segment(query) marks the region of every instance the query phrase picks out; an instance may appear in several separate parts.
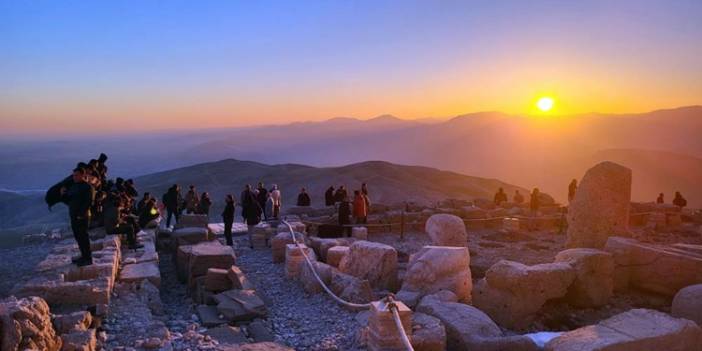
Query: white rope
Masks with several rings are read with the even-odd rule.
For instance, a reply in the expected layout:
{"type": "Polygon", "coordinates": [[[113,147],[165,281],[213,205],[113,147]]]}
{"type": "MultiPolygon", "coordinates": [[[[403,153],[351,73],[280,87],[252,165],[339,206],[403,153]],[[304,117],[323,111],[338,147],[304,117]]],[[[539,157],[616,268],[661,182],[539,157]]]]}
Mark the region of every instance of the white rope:
{"type": "Polygon", "coordinates": [[[397,307],[394,303],[389,303],[389,309],[391,310],[395,324],[397,328],[400,335],[401,340],[403,344],[408,351],[414,351],[413,347],[405,331],[401,321],[397,307]]]}
{"type": "MultiPolygon", "coordinates": [[[[355,309],[366,309],[370,308],[371,304],[370,303],[360,304],[350,302],[342,299],[332,292],[326,285],[322,280],[318,274],[314,266],[304,250],[300,249],[303,256],[309,267],[317,281],[324,290],[335,300],[339,303],[350,308],[355,309]]],[[[296,238],[294,230],[290,224],[285,220],[281,220],[288,228],[291,234],[293,242],[299,249],[300,247],[300,245],[296,238]]]]}

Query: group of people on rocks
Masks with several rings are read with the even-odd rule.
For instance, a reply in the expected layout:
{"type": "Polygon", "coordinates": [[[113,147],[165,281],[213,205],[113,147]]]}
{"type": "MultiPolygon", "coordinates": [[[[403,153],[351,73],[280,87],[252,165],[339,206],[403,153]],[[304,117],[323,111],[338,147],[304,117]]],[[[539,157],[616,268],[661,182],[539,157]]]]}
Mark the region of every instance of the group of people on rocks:
{"type": "Polygon", "coordinates": [[[175,217],[176,222],[179,220],[180,216],[184,211],[188,214],[200,214],[209,215],[210,209],[213,204],[208,192],[204,192],[199,196],[194,185],[190,185],[188,191],[184,198],[181,194],[181,187],[177,184],[173,184],[161,198],[167,213],[166,218],[166,227],[170,227],[171,219],[175,217]]]}
{"type": "MultiPolygon", "coordinates": [[[[673,205],[674,205],[682,209],[683,208],[687,206],[687,200],[683,197],[679,191],[676,191],[675,194],[673,201],[672,200],[673,205]]],[[[660,193],[656,201],[657,204],[664,204],[665,202],[663,193],[660,193]]]]}
{"type": "Polygon", "coordinates": [[[61,201],[68,206],[71,229],[80,251],[80,257],[73,257],[73,263],[79,266],[92,265],[92,255],[90,247],[89,228],[104,226],[106,234],[126,236],[128,247],[132,249],[137,249],[136,235],[141,229],[160,216],[155,200],[149,193],[145,193],[141,200],[136,201],[138,194],[132,179],[117,178],[113,180],[108,178],[107,174],[108,168],[106,164],[108,157],[103,153],[96,159],[92,159],[88,162],[79,162],[73,170],[72,174],[50,188],[46,193],[45,200],[50,208],[61,201]]]}
{"type": "MultiPolygon", "coordinates": [[[[540,194],[539,188],[534,188],[530,195],[530,199],[529,208],[532,213],[537,213],[541,205],[540,194]]],[[[495,194],[493,201],[495,205],[499,206],[504,203],[508,202],[508,197],[501,186],[495,194]]],[[[513,197],[513,202],[519,205],[523,204],[525,200],[524,196],[521,194],[519,190],[515,190],[513,197]]]]}

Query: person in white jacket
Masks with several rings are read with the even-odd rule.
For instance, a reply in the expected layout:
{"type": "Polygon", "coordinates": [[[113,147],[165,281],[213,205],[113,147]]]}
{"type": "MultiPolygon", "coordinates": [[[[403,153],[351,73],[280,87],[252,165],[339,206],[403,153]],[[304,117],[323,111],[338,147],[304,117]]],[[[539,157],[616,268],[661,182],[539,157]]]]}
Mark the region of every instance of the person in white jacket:
{"type": "Polygon", "coordinates": [[[281,193],[277,185],[274,184],[272,189],[270,193],[273,201],[273,218],[278,219],[279,217],[281,205],[281,193]]]}

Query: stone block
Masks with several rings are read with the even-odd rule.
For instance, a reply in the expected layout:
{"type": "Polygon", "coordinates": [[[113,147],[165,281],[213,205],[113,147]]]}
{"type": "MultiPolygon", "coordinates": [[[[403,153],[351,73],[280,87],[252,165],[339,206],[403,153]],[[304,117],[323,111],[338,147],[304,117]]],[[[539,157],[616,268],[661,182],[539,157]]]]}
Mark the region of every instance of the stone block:
{"type": "Polygon", "coordinates": [[[228,274],[229,270],[225,269],[217,268],[209,268],[206,273],[204,287],[207,291],[218,292],[228,290],[232,288],[232,282],[230,279],[228,274]]]}
{"type": "Polygon", "coordinates": [[[347,274],[342,273],[335,269],[332,269],[331,273],[330,288],[336,295],[345,300],[355,303],[367,303],[373,299],[373,292],[369,282],[367,280],[363,280],[347,274]]]}
{"type": "Polygon", "coordinates": [[[209,223],[209,218],[207,215],[193,214],[181,214],[178,221],[175,225],[175,229],[177,230],[181,228],[195,227],[200,228],[207,228],[209,223]]]}
{"type": "Polygon", "coordinates": [[[213,296],[217,304],[217,309],[227,320],[236,322],[252,320],[256,318],[265,318],[267,315],[267,310],[265,304],[256,294],[255,290],[243,290],[233,289],[213,296]]]}
{"type": "Polygon", "coordinates": [[[220,326],[213,328],[209,329],[203,334],[210,336],[212,339],[217,340],[220,345],[235,345],[239,344],[248,343],[248,340],[244,334],[239,327],[227,326],[220,326]]]}
{"type": "Polygon", "coordinates": [[[20,299],[14,297],[10,297],[0,301],[0,350],[14,350],[37,349],[53,351],[57,351],[61,348],[62,344],[61,338],[57,335],[51,321],[51,317],[48,304],[42,298],[36,297],[32,297],[20,299]]]}
{"type": "Polygon", "coordinates": [[[339,265],[339,270],[344,273],[348,274],[367,281],[374,287],[380,289],[397,290],[397,251],[391,246],[380,243],[365,241],[355,241],[349,248],[349,253],[344,256],[339,265]]]}
{"type": "Polygon", "coordinates": [[[144,280],[147,280],[158,288],[160,286],[161,278],[160,271],[157,262],[146,262],[144,263],[132,264],[123,266],[122,270],[120,274],[119,281],[125,283],[138,283],[144,280]]]}
{"type": "Polygon", "coordinates": [[[75,331],[85,331],[91,326],[92,322],[92,315],[87,311],[80,311],[72,313],[61,315],[56,315],[53,320],[53,324],[57,334],[64,334],[69,333],[75,331]]]}
{"type": "MultiPolygon", "coordinates": [[[[302,284],[304,289],[309,293],[314,294],[323,292],[323,289],[314,275],[309,265],[306,264],[302,266],[301,272],[299,278],[302,284]]],[[[328,286],[330,285],[331,281],[331,273],[333,268],[331,266],[321,262],[316,261],[313,262],[313,266],[318,275],[323,282],[328,286]]]]}
{"type": "Polygon", "coordinates": [[[290,279],[298,279],[303,266],[307,264],[304,256],[303,255],[303,250],[311,262],[315,262],[316,258],[313,253],[312,249],[303,244],[296,245],[294,244],[288,244],[286,247],[286,258],[285,269],[286,277],[290,279]]]}
{"type": "Polygon", "coordinates": [[[353,227],[352,230],[352,237],[358,240],[368,240],[368,229],[365,227],[353,227]]]}
{"type": "Polygon", "coordinates": [[[243,272],[240,268],[236,266],[231,266],[227,272],[228,278],[230,279],[232,288],[235,289],[250,290],[254,289],[254,285],[247,278],[243,272]]]}
{"type": "Polygon", "coordinates": [[[327,252],[326,257],[326,263],[333,267],[338,268],[342,259],[350,253],[350,248],[346,246],[337,246],[330,248],[327,252]]]}
{"type": "Polygon", "coordinates": [[[595,249],[584,248],[563,250],[555,256],[555,262],[564,262],[569,264],[575,269],[576,275],[575,281],[568,289],[566,300],[574,306],[583,308],[588,307],[598,307],[607,304],[613,293],[614,282],[613,278],[614,272],[614,260],[612,255],[607,252],[595,249]]]}
{"type": "Polygon", "coordinates": [[[63,345],[61,349],[63,351],[95,351],[97,346],[96,329],[89,329],[84,331],[74,331],[70,333],[62,335],[63,345]]]}
{"type": "Polygon", "coordinates": [[[200,319],[202,325],[208,328],[216,327],[220,325],[228,323],[226,319],[220,317],[220,313],[217,308],[218,307],[205,305],[200,305],[196,307],[196,311],[200,319]]]}
{"type": "Polygon", "coordinates": [[[614,351],[654,351],[663,350],[698,351],[702,349],[702,329],[693,322],[685,319],[677,319],[658,311],[643,309],[635,309],[616,315],[597,324],[577,329],[563,334],[546,343],[545,351],[568,351],[572,350],[587,351],[597,351],[601,350],[614,351]]]}
{"type": "Polygon", "coordinates": [[[413,292],[419,292],[419,298],[425,295],[435,293],[442,290],[447,290],[453,292],[461,302],[469,303],[471,299],[472,283],[470,267],[470,255],[467,247],[425,246],[410,257],[402,287],[402,291],[413,292]]]}
{"type": "Polygon", "coordinates": [[[672,303],[671,313],[674,317],[683,318],[694,321],[700,326],[702,326],[702,284],[695,285],[689,286],[680,290],[675,296],[672,303]]]}
{"type": "Polygon", "coordinates": [[[223,245],[218,241],[213,241],[209,242],[205,242],[195,245],[191,248],[190,257],[188,261],[188,280],[191,287],[195,277],[206,275],[208,269],[213,268],[229,269],[235,262],[235,255],[232,247],[223,245]]]}
{"type": "MultiPolygon", "coordinates": [[[[274,236],[271,240],[271,248],[273,260],[274,263],[281,263],[285,261],[285,255],[286,245],[294,243],[292,237],[292,235],[288,232],[281,232],[274,236]]],[[[305,243],[305,236],[299,232],[296,232],[296,240],[301,243],[305,243]]]]}
{"type": "Polygon", "coordinates": [[[437,318],[421,313],[412,313],[412,326],[411,343],[415,351],[446,351],[446,331],[442,322],[437,318]]]}
{"type": "MultiPolygon", "coordinates": [[[[369,337],[368,344],[369,350],[375,351],[406,350],[401,338],[391,310],[389,305],[385,300],[371,302],[370,313],[368,320],[369,337]]],[[[395,304],[404,331],[408,337],[411,337],[412,329],[412,311],[400,301],[396,301],[395,304]]]]}
{"type": "Polygon", "coordinates": [[[454,246],[465,247],[467,244],[467,235],[465,225],[462,218],[449,214],[437,214],[432,216],[426,221],[425,230],[431,239],[433,245],[440,246],[454,246]]]}

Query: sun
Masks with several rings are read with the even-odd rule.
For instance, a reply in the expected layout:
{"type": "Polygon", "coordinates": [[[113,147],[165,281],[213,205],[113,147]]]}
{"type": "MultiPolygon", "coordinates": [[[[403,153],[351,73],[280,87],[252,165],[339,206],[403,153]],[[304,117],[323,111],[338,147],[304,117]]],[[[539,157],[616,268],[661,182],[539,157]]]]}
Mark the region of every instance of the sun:
{"type": "Polygon", "coordinates": [[[551,110],[553,107],[555,103],[554,99],[551,97],[546,96],[538,99],[536,105],[539,110],[543,112],[547,112],[551,110]]]}

